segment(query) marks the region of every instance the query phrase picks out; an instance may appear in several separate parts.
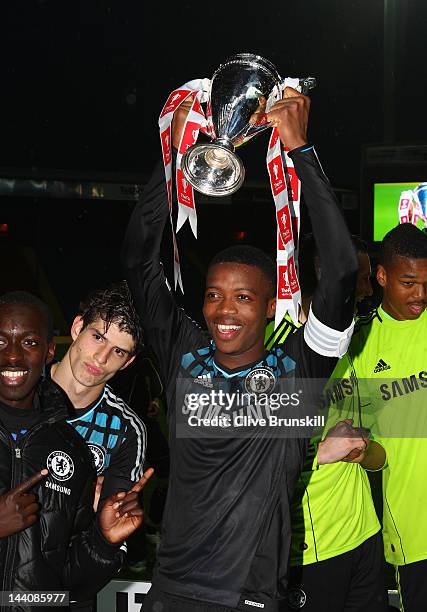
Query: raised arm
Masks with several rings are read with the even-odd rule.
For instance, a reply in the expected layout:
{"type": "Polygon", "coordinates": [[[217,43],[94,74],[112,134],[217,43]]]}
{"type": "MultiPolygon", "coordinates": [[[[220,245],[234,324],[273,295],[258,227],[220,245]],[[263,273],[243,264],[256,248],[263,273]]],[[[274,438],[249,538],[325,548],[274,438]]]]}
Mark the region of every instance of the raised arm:
{"type": "Polygon", "coordinates": [[[314,149],[310,147],[303,147],[290,153],[297,173],[302,183],[302,191],[311,221],[321,265],[321,276],[313,297],[311,308],[316,318],[325,325],[334,329],[342,331],[350,326],[353,318],[355,281],[357,276],[358,264],[356,255],[347,226],[338,207],[337,200],[327,177],[323,172],[314,149]]]}
{"type": "Polygon", "coordinates": [[[168,219],[168,206],[163,165],[159,161],[146,187],[141,200],[135,207],[128,226],[123,247],[122,258],[126,274],[144,329],[147,341],[152,347],[158,359],[162,376],[167,379],[176,363],[175,355],[188,351],[201,343],[203,334],[196,324],[187,317],[182,309],[178,308],[167,284],[160,258],[160,246],[165,224],[168,219]]]}
{"type": "Polygon", "coordinates": [[[308,144],[306,134],[310,99],[289,88],[285,91],[285,98],[276,104],[269,113],[269,118],[277,127],[281,140],[290,150],[289,154],[293,161],[297,175],[301,181],[302,191],[311,221],[321,263],[322,274],[314,295],[308,321],[304,330],[305,341],[312,350],[327,357],[339,357],[346,349],[346,335],[350,336],[354,304],[354,291],[358,265],[356,254],[345,222],[338,208],[337,201],[328,179],[323,172],[313,147],[308,144]],[[348,333],[340,334],[349,328],[348,333]]]}

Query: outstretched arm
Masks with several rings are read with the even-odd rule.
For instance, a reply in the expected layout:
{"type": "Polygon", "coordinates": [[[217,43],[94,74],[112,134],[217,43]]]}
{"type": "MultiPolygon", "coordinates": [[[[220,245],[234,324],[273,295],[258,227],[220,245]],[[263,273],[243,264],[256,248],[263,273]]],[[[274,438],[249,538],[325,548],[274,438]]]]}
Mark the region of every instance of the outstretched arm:
{"type": "Polygon", "coordinates": [[[164,228],[169,216],[168,203],[163,164],[159,162],[144,190],[142,198],[135,207],[128,226],[122,252],[122,259],[130,287],[143,325],[147,343],[151,345],[158,359],[161,372],[164,379],[168,379],[179,355],[204,342],[204,336],[198,326],[186,316],[183,310],[177,307],[173,296],[167,284],[160,258],[160,247],[164,228]]]}
{"type": "Polygon", "coordinates": [[[321,276],[313,296],[311,307],[312,312],[320,322],[329,327],[341,331],[349,327],[353,319],[354,303],[354,293],[358,267],[356,253],[346,224],[339,209],[336,197],[328,180],[321,167],[314,149],[304,150],[304,146],[302,150],[290,152],[296,171],[302,183],[302,191],[308,210],[319,255],[321,270],[321,276]]]}
{"type": "Polygon", "coordinates": [[[318,354],[328,357],[338,357],[345,352],[347,329],[351,326],[354,306],[354,291],[358,265],[356,254],[347,227],[338,207],[336,198],[331,186],[321,167],[313,147],[308,144],[306,134],[309,108],[310,102],[308,98],[287,87],[284,99],[274,105],[267,118],[277,127],[282,143],[289,148],[296,172],[301,181],[302,191],[311,221],[321,263],[322,274],[314,295],[310,315],[304,330],[304,338],[309,347],[318,354]]]}

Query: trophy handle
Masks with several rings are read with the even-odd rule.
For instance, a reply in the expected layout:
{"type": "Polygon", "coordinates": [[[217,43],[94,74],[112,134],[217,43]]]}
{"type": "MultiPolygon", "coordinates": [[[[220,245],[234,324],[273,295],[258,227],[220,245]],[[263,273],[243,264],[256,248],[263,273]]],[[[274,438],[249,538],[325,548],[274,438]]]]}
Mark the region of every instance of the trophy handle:
{"type": "MultiPolygon", "coordinates": [[[[267,113],[263,112],[257,116],[255,122],[250,121],[251,126],[250,129],[251,134],[256,134],[264,130],[269,127],[271,127],[271,123],[267,119],[267,113]]],[[[316,78],[312,77],[308,77],[299,79],[299,84],[301,91],[302,95],[307,95],[309,91],[315,87],[317,83],[316,78]]],[[[265,98],[264,100],[264,109],[265,107],[265,98]]]]}
{"type": "MultiPolygon", "coordinates": [[[[250,139],[271,127],[273,127],[267,119],[267,113],[264,112],[265,104],[265,97],[261,103],[260,99],[260,111],[258,111],[253,114],[254,120],[249,122],[249,128],[246,132],[236,139],[233,142],[235,148],[240,147],[248,142],[250,139]]],[[[299,85],[301,89],[301,93],[306,96],[310,90],[315,88],[317,83],[315,77],[307,77],[299,79],[299,85]]]]}

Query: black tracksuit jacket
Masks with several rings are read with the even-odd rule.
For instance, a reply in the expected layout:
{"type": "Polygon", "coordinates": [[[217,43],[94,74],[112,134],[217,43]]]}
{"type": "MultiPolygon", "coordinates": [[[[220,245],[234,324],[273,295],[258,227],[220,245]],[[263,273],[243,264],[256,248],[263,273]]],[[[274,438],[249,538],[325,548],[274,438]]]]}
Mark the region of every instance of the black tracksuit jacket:
{"type": "MultiPolygon", "coordinates": [[[[167,501],[163,517],[162,539],[152,586],[172,595],[248,611],[261,608],[265,612],[277,612],[286,594],[287,572],[291,534],[289,503],[306,454],[308,440],[303,438],[267,438],[258,433],[251,438],[177,437],[177,419],[183,410],[176,381],[184,378],[195,384],[205,379],[231,385],[245,378],[252,367],[270,369],[283,391],[291,389],[297,379],[329,378],[337,359],[323,356],[308,347],[302,329],[291,335],[283,346],[268,352],[258,364],[250,364],[238,372],[221,373],[214,360],[214,346],[208,342],[202,330],[176,306],[172,293],[168,290],[160,258],[160,244],[168,213],[163,167],[160,163],[145,189],[141,202],[136,206],[128,227],[123,253],[126,272],[143,325],[147,341],[156,353],[166,388],[170,435],[171,470],[167,501]]],[[[321,261],[322,275],[314,296],[312,306],[317,318],[332,329],[343,331],[351,324],[357,261],[348,231],[337,207],[335,196],[314,152],[307,146],[291,152],[312,223],[321,261]]]]}
{"type": "MultiPolygon", "coordinates": [[[[2,591],[17,591],[70,590],[70,599],[86,600],[90,598],[109,581],[119,569],[123,560],[123,553],[119,547],[109,544],[103,537],[95,520],[92,507],[96,474],[91,453],[80,435],[64,420],[70,416],[71,405],[64,393],[55,383],[49,380],[43,380],[38,387],[38,402],[41,412],[41,421],[30,429],[26,435],[17,444],[0,421],[0,495],[5,493],[42,469],[48,467],[49,475],[32,489],[37,496],[40,507],[37,522],[19,533],[0,539],[0,578],[2,591]]],[[[14,604],[12,609],[17,612],[40,611],[45,608],[14,604]]],[[[68,608],[50,608],[46,610],[65,610],[68,608]]]]}

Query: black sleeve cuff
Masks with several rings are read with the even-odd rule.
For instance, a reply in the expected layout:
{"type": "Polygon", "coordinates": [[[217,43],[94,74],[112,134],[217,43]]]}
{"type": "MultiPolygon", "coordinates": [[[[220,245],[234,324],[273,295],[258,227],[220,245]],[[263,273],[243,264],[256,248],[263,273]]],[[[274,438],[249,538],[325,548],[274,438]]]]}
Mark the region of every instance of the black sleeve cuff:
{"type": "Polygon", "coordinates": [[[296,155],[297,155],[301,153],[306,153],[314,151],[314,145],[310,144],[311,143],[307,143],[303,145],[292,150],[288,152],[288,154],[291,159],[296,155]]]}
{"type": "Polygon", "coordinates": [[[93,534],[94,542],[95,549],[99,555],[99,556],[112,559],[116,558],[117,554],[120,550],[122,543],[114,544],[107,541],[102,532],[96,517],[95,521],[93,534]]]}

